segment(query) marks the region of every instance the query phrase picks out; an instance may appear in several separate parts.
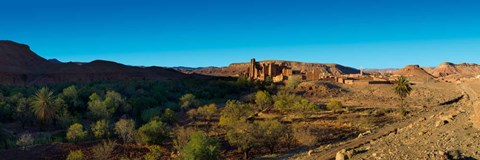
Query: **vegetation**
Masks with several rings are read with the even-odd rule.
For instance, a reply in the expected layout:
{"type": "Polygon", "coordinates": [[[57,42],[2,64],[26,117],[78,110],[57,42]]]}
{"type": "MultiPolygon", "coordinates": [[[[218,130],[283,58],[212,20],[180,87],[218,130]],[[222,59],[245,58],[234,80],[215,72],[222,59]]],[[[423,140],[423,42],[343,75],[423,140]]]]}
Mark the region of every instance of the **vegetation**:
{"type": "Polygon", "coordinates": [[[162,144],[162,142],[169,138],[170,128],[164,123],[157,120],[153,120],[138,129],[138,134],[139,140],[141,143],[150,144],[162,144]]]}
{"type": "Polygon", "coordinates": [[[110,128],[109,124],[107,120],[100,120],[93,124],[92,125],[91,129],[93,134],[95,138],[105,138],[109,136],[110,136],[110,128]]]}
{"type": "Polygon", "coordinates": [[[336,100],[331,100],[329,103],[328,102],[326,107],[328,107],[326,108],[334,112],[335,113],[341,110],[342,108],[343,110],[343,106],[341,102],[336,100]]]}
{"type": "Polygon", "coordinates": [[[398,82],[395,84],[394,89],[395,93],[400,97],[401,101],[401,107],[402,109],[405,105],[405,98],[411,93],[412,89],[411,85],[407,78],[403,76],[399,76],[397,80],[398,82]]]}
{"type": "Polygon", "coordinates": [[[113,141],[107,140],[109,141],[104,141],[99,144],[95,145],[97,146],[92,147],[92,155],[94,159],[105,160],[110,158],[114,150],[117,145],[114,141],[113,141]]]}
{"type": "Polygon", "coordinates": [[[132,143],[135,137],[135,123],[133,120],[129,119],[120,119],[119,121],[115,123],[115,132],[119,137],[119,138],[123,140],[124,143],[132,143]]]}
{"type": "Polygon", "coordinates": [[[82,140],[86,137],[87,133],[83,128],[83,125],[79,124],[80,123],[76,123],[72,125],[71,125],[68,130],[66,136],[69,141],[74,142],[79,142],[77,141],[82,140]]]}
{"type": "Polygon", "coordinates": [[[161,147],[162,146],[155,145],[151,145],[153,146],[149,146],[148,149],[149,151],[144,157],[145,160],[156,160],[160,159],[163,155],[167,154],[167,150],[166,149],[161,147]]]}
{"type": "Polygon", "coordinates": [[[182,149],[181,158],[185,160],[215,160],[220,159],[220,145],[218,140],[214,138],[210,137],[205,133],[200,131],[195,131],[197,132],[192,133],[189,139],[189,140],[182,149]]]}
{"type": "MultiPolygon", "coordinates": [[[[123,151],[125,157],[133,158],[154,159],[176,158],[185,159],[227,159],[242,153],[244,159],[249,159],[260,154],[272,153],[301,145],[312,146],[316,144],[318,140],[312,129],[303,125],[299,128],[292,126],[289,118],[283,118],[292,115],[299,115],[304,118],[298,121],[307,121],[310,114],[316,113],[319,106],[287,88],[278,87],[271,82],[253,82],[241,77],[237,80],[220,78],[207,80],[149,81],[101,82],[80,84],[59,84],[46,87],[10,87],[0,86],[0,121],[7,123],[19,121],[20,125],[38,130],[36,123],[45,124],[46,133],[51,135],[36,139],[31,143],[16,143],[17,139],[13,136],[13,144],[8,146],[27,146],[41,141],[45,144],[56,142],[74,142],[85,141],[89,143],[102,142],[92,147],[88,147],[89,154],[86,158],[103,159],[111,158],[117,144],[115,142],[124,143],[115,151],[123,151]],[[129,153],[127,147],[133,147],[137,153],[129,153]],[[39,122],[32,120],[34,117],[38,118],[39,122]],[[86,128],[81,124],[89,124],[86,128]],[[187,116],[192,120],[185,120],[187,116]],[[267,115],[272,117],[262,117],[267,115]]],[[[79,150],[69,153],[69,159],[84,159],[83,151],[79,150]]],[[[2,137],[0,145],[7,145],[9,137],[2,137]]]]}
{"type": "Polygon", "coordinates": [[[33,98],[32,103],[32,108],[33,112],[42,123],[42,124],[50,122],[55,116],[58,110],[58,107],[56,103],[55,105],[55,98],[52,91],[51,92],[49,88],[44,87],[37,91],[33,98]]]}
{"type": "Polygon", "coordinates": [[[67,160],[82,160],[84,159],[84,155],[82,151],[81,150],[78,150],[74,151],[70,151],[70,152],[67,157],[67,160]]]}
{"type": "Polygon", "coordinates": [[[34,139],[31,134],[27,134],[29,133],[25,134],[22,134],[18,139],[16,143],[17,145],[23,147],[21,148],[25,150],[27,146],[29,146],[33,144],[34,143],[34,139]]]}

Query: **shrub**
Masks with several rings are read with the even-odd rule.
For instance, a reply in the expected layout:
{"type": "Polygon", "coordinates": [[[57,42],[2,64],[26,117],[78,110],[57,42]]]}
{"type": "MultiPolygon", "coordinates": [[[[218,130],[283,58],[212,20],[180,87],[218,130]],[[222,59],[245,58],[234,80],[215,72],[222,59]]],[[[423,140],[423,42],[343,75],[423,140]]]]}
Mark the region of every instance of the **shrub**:
{"type": "Polygon", "coordinates": [[[198,103],[195,96],[193,94],[189,93],[184,95],[179,99],[179,104],[182,109],[185,110],[194,106],[198,103]]]}
{"type": "Polygon", "coordinates": [[[197,109],[197,113],[205,118],[205,121],[206,119],[208,123],[209,123],[211,119],[214,115],[218,113],[218,109],[216,105],[213,102],[212,104],[206,105],[197,109]]]}
{"type": "Polygon", "coordinates": [[[183,148],[188,142],[190,138],[192,133],[196,132],[196,129],[192,128],[178,127],[180,128],[175,129],[174,134],[175,132],[175,137],[173,141],[174,146],[175,150],[179,152],[183,150],[183,148]]]}
{"type": "Polygon", "coordinates": [[[18,139],[16,143],[17,145],[22,147],[22,149],[24,149],[28,146],[32,145],[34,143],[34,139],[31,134],[22,134],[18,139]]]}
{"type": "Polygon", "coordinates": [[[92,155],[94,159],[102,160],[106,160],[109,159],[113,152],[117,144],[113,141],[107,140],[109,141],[104,141],[99,144],[96,145],[92,147],[92,155]]]}
{"type": "Polygon", "coordinates": [[[275,146],[276,148],[280,143],[279,139],[281,139],[285,132],[285,125],[276,120],[268,120],[264,121],[256,122],[257,127],[256,131],[259,135],[259,138],[260,144],[268,148],[272,154],[275,150],[275,146]]]}
{"type": "Polygon", "coordinates": [[[153,120],[139,128],[138,133],[138,137],[140,141],[140,142],[148,144],[160,144],[169,137],[170,128],[164,123],[160,121],[156,120],[153,120]]]}
{"type": "Polygon", "coordinates": [[[110,134],[110,129],[109,124],[107,120],[100,120],[93,124],[92,125],[91,129],[93,134],[95,138],[104,138],[109,136],[110,134]]]}
{"type": "Polygon", "coordinates": [[[76,150],[78,151],[70,151],[70,152],[67,157],[66,159],[69,160],[83,160],[84,156],[82,151],[80,150],[76,150]]]}
{"type": "Polygon", "coordinates": [[[327,109],[334,111],[332,112],[337,112],[343,108],[343,106],[341,102],[336,100],[332,100],[328,103],[327,104],[327,109]]]}
{"type": "Polygon", "coordinates": [[[85,138],[87,134],[87,132],[83,130],[83,126],[81,124],[77,123],[71,125],[68,130],[67,133],[67,139],[72,142],[76,142],[85,138]]]}
{"type": "Polygon", "coordinates": [[[124,143],[128,143],[133,142],[135,134],[135,123],[133,120],[129,119],[130,120],[122,119],[115,123],[115,133],[122,139],[124,143]]]}
{"type": "Polygon", "coordinates": [[[220,145],[218,140],[207,136],[206,133],[199,131],[192,133],[190,139],[187,144],[183,147],[183,149],[181,153],[181,158],[185,160],[215,160],[219,159],[220,155],[220,145]]]}
{"type": "Polygon", "coordinates": [[[293,135],[298,142],[303,145],[308,147],[312,147],[316,145],[317,141],[318,141],[316,136],[312,134],[311,128],[307,126],[296,124],[292,126],[293,130],[293,135]]]}
{"type": "Polygon", "coordinates": [[[144,157],[145,160],[157,160],[159,159],[168,152],[165,148],[162,147],[157,145],[153,145],[148,147],[149,151],[144,157]]]}

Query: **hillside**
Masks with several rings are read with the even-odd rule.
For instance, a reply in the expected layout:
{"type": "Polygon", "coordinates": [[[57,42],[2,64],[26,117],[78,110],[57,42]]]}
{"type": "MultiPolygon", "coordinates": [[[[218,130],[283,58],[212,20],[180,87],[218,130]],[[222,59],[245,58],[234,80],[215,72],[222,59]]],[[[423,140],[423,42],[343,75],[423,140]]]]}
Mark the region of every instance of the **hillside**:
{"type": "Polygon", "coordinates": [[[422,78],[422,79],[429,78],[434,78],[434,76],[433,76],[426,71],[418,65],[409,65],[393,73],[396,75],[401,75],[409,77],[422,78]]]}
{"type": "Polygon", "coordinates": [[[47,60],[39,56],[31,50],[29,46],[11,41],[0,41],[0,83],[5,84],[35,84],[50,83],[73,82],[83,82],[102,81],[107,80],[111,81],[129,79],[164,79],[185,77],[185,75],[172,69],[168,69],[159,67],[139,67],[129,66],[113,62],[98,60],[88,63],[75,63],[71,62],[67,63],[62,63],[58,61],[47,60]]]}
{"type": "Polygon", "coordinates": [[[475,76],[480,74],[480,65],[476,64],[466,64],[468,63],[455,64],[448,62],[447,62],[440,64],[438,67],[434,68],[431,72],[432,75],[439,77],[443,77],[451,75],[464,76],[475,76]]]}

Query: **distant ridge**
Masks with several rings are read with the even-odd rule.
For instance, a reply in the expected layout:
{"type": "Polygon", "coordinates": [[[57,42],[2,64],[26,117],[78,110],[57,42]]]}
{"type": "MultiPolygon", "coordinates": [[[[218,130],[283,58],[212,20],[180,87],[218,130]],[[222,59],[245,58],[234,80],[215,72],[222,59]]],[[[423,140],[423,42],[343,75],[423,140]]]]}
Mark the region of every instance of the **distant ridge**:
{"type": "Polygon", "coordinates": [[[55,59],[47,60],[39,56],[32,51],[31,51],[29,46],[11,41],[4,40],[0,40],[0,84],[36,84],[51,83],[74,82],[110,81],[134,79],[150,79],[154,80],[161,79],[169,79],[186,77],[187,75],[171,69],[159,67],[139,67],[129,66],[113,62],[100,60],[93,61],[89,63],[83,63],[75,62],[63,63],[55,59]]]}
{"type": "MultiPolygon", "coordinates": [[[[350,67],[344,66],[337,64],[308,63],[292,61],[276,60],[266,60],[264,61],[259,61],[259,64],[266,64],[270,63],[282,65],[290,67],[294,70],[303,71],[316,71],[316,72],[334,75],[353,74],[359,74],[360,70],[350,67]]],[[[248,61],[243,63],[233,63],[226,67],[214,67],[202,68],[191,71],[194,73],[205,75],[220,76],[237,76],[241,74],[245,74],[248,70],[249,65],[248,61]]]]}

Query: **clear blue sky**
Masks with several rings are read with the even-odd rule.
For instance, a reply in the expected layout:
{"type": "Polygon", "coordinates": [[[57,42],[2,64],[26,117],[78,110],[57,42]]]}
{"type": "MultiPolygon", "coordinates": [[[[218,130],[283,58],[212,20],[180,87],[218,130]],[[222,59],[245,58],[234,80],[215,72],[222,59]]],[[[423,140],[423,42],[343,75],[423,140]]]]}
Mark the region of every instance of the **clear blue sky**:
{"type": "Polygon", "coordinates": [[[0,39],[6,39],[28,44],[38,54],[46,58],[56,58],[62,61],[90,61],[96,59],[111,60],[130,65],[183,66],[225,66],[233,62],[248,61],[252,56],[260,60],[277,59],[327,63],[338,63],[353,67],[378,68],[403,67],[408,64],[419,64],[425,66],[435,66],[443,61],[480,63],[480,2],[473,0],[429,0],[294,0],[288,1],[278,0],[151,0],[29,0],[0,0],[0,39]]]}

